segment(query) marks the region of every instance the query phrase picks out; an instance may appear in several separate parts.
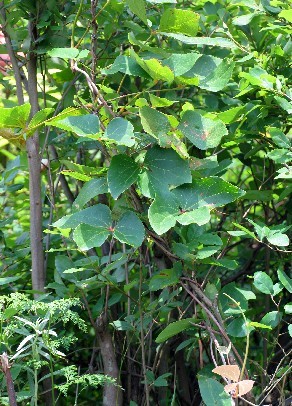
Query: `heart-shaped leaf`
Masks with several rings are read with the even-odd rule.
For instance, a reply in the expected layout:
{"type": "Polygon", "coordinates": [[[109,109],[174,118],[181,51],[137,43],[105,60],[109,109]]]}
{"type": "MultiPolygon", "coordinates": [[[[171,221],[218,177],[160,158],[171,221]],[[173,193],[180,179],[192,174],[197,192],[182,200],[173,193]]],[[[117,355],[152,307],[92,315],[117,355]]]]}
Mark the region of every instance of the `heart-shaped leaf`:
{"type": "Polygon", "coordinates": [[[130,187],[137,179],[139,171],[139,167],[132,158],[124,154],[120,154],[113,157],[108,171],[108,183],[110,191],[114,199],[118,198],[120,194],[130,187]]]}
{"type": "Polygon", "coordinates": [[[196,112],[192,111],[187,111],[184,115],[182,120],[178,128],[196,147],[202,150],[206,150],[218,146],[223,136],[227,135],[228,133],[227,129],[224,123],[220,120],[214,120],[207,118],[196,112]]]}

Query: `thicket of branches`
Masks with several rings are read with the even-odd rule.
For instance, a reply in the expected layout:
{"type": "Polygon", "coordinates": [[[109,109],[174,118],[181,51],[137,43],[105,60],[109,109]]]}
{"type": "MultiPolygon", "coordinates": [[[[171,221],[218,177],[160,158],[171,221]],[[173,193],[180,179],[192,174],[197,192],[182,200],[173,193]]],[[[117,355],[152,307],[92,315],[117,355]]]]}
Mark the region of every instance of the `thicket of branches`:
{"type": "Polygon", "coordinates": [[[291,129],[292,93],[290,88],[292,43],[291,34],[292,13],[286,1],[214,0],[146,0],[9,1],[0,1],[1,30],[0,61],[0,201],[1,207],[0,230],[0,299],[1,375],[0,398],[3,405],[183,405],[229,406],[234,405],[290,404],[291,340],[292,285],[289,240],[291,217],[291,129]]]}

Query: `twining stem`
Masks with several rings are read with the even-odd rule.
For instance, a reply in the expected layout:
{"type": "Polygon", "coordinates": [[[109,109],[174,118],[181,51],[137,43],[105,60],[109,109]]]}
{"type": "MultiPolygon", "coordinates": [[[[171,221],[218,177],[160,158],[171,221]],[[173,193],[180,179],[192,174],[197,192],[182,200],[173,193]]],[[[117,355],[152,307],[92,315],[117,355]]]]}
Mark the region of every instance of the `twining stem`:
{"type": "Polygon", "coordinates": [[[245,323],[247,333],[246,346],[244,358],[240,375],[239,380],[239,381],[243,379],[245,368],[246,366],[249,349],[250,342],[249,337],[250,339],[250,333],[248,323],[244,313],[240,305],[237,301],[227,294],[226,293],[222,293],[226,296],[238,307],[241,313],[245,323]]]}

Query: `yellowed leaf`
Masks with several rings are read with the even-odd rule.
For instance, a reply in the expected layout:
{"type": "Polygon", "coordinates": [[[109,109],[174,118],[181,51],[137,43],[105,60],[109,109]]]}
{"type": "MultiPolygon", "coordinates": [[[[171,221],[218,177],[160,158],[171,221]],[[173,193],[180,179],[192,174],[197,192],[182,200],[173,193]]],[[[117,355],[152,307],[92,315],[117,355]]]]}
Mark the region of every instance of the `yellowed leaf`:
{"type": "Polygon", "coordinates": [[[255,382],[256,381],[250,380],[244,380],[236,383],[232,383],[225,386],[224,389],[227,393],[230,393],[231,391],[231,395],[235,398],[239,396],[242,396],[246,394],[251,391],[255,382]]]}
{"type": "Polygon", "coordinates": [[[223,377],[231,380],[237,383],[240,375],[240,370],[238,366],[236,365],[223,365],[215,368],[211,371],[223,377]]]}

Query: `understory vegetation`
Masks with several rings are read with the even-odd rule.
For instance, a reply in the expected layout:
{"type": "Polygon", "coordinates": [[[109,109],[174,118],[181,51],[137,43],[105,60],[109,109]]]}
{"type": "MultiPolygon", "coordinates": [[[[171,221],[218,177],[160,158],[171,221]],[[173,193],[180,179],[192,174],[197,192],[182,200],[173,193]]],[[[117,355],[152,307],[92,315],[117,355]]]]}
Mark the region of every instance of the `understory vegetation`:
{"type": "Polygon", "coordinates": [[[290,228],[291,222],[292,132],[291,128],[292,94],[291,88],[292,18],[291,4],[283,0],[60,0],[0,0],[1,45],[0,52],[0,405],[31,405],[178,406],[289,405],[291,400],[292,301],[290,228]]]}

